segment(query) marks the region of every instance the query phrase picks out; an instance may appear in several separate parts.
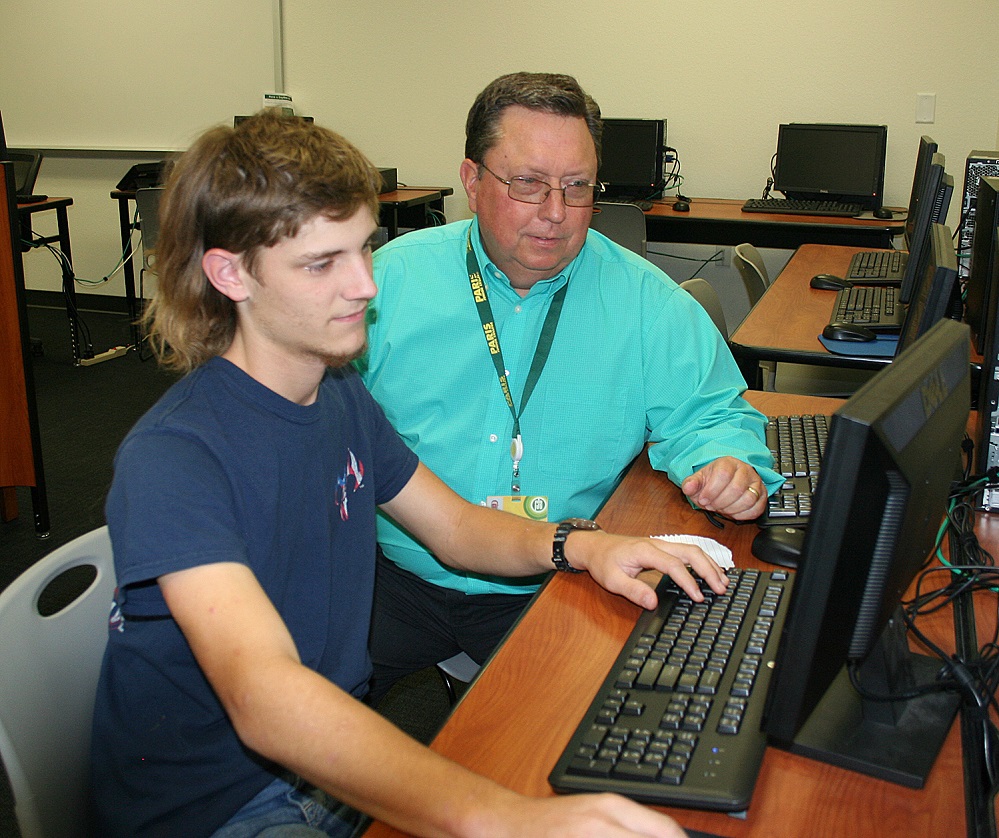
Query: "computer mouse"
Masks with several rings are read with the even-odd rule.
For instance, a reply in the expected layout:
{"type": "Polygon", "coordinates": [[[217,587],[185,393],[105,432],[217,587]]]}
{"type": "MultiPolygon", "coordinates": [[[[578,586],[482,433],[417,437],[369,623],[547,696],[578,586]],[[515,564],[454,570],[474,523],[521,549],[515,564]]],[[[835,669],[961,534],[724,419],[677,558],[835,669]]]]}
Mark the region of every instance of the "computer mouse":
{"type": "Polygon", "coordinates": [[[825,339],[843,341],[864,342],[868,342],[876,340],[876,333],[865,327],[854,324],[846,323],[830,323],[823,328],[822,335],[825,339]]]}
{"type": "Polygon", "coordinates": [[[672,204],[672,208],[674,211],[681,212],[690,212],[690,204],[686,201],[678,200],[672,204]]]}
{"type": "Polygon", "coordinates": [[[751,549],[754,556],[764,562],[792,569],[797,569],[803,546],[805,534],[805,529],[782,526],[763,527],[753,541],[751,549]]]}
{"type": "Polygon", "coordinates": [[[888,220],[893,219],[894,216],[892,210],[882,207],[877,209],[873,211],[873,216],[878,219],[888,220]]]}
{"type": "Polygon", "coordinates": [[[826,290],[843,290],[852,287],[852,283],[848,280],[831,274],[824,273],[813,276],[810,280],[810,287],[815,289],[826,290]]]}

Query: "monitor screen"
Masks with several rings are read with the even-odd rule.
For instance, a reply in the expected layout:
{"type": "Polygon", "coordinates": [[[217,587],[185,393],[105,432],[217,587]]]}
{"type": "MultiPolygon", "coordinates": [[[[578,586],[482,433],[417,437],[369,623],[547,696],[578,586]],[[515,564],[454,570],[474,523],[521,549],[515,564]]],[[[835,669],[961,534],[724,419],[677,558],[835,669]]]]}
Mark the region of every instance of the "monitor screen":
{"type": "Polygon", "coordinates": [[[914,230],[915,220],[918,204],[923,190],[924,180],[928,173],[929,167],[932,161],[933,155],[937,153],[938,146],[936,142],[924,134],[919,141],[912,185],[904,229],[904,238],[906,249],[909,249],[909,242],[914,230]]]}
{"type": "Polygon", "coordinates": [[[598,180],[606,185],[607,195],[613,197],[629,197],[641,200],[651,199],[661,193],[663,184],[663,157],[665,146],[666,121],[649,119],[604,119],[598,180]]]}
{"type": "Polygon", "coordinates": [[[903,274],[899,298],[904,303],[908,304],[911,300],[917,277],[921,276],[929,252],[930,228],[933,223],[941,223],[946,217],[953,192],[954,184],[953,177],[946,173],[944,155],[938,153],[933,155],[931,164],[924,183],[924,189],[917,206],[912,235],[909,240],[908,254],[903,274]]]}
{"type": "Polygon", "coordinates": [[[2,112],[0,112],[0,160],[7,160],[8,149],[7,147],[3,125],[2,112]]]}
{"type": "Polygon", "coordinates": [[[906,312],[898,344],[899,353],[912,344],[932,326],[946,315],[955,287],[958,266],[955,248],[950,230],[945,225],[934,223],[930,229],[929,257],[924,262],[924,267],[917,280],[912,299],[906,312]]]}
{"type": "Polygon", "coordinates": [[[788,198],[807,200],[827,200],[859,204],[866,209],[878,209],[882,202],[887,136],[887,125],[780,124],[774,173],[774,187],[788,198]]]}
{"type": "Polygon", "coordinates": [[[976,199],[975,220],[965,292],[965,320],[972,329],[976,350],[985,355],[986,346],[992,346],[995,340],[996,322],[996,303],[995,296],[999,295],[999,290],[994,282],[995,268],[993,261],[995,228],[999,225],[999,177],[981,177],[979,181],[976,199]]]}
{"type": "Polygon", "coordinates": [[[942,661],[911,653],[897,612],[902,596],[933,549],[952,481],[960,476],[961,445],[969,412],[970,392],[969,333],[966,325],[944,318],[852,396],[833,416],[826,451],[767,699],[763,727],[771,743],[809,757],[913,787],[921,786],[951,725],[958,703],[957,694],[917,689],[934,685],[942,661]],[[888,702],[874,699],[912,693],[919,697],[888,702]]]}

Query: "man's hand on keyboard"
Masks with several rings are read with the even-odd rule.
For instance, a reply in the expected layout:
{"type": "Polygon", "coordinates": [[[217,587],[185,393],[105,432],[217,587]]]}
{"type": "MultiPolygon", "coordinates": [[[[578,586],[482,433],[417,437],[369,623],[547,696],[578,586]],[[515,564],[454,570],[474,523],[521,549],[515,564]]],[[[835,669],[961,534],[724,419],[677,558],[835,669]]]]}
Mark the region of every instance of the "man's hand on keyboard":
{"type": "Polygon", "coordinates": [[[733,457],[727,456],[713,461],[693,474],[684,481],[681,488],[685,495],[700,508],[719,513],[735,520],[751,520],[757,518],[764,511],[767,501],[766,489],[756,471],[748,464],[733,457]]]}
{"type": "Polygon", "coordinates": [[[726,590],[728,583],[727,574],[701,548],[691,544],[667,542],[659,539],[616,536],[604,532],[574,531],[566,539],[566,556],[574,567],[587,570],[600,585],[609,591],[623,596],[643,608],[652,609],[658,605],[654,590],[644,581],[636,577],[645,570],[656,570],[670,577],[696,602],[704,601],[697,577],[704,580],[712,590],[720,594],[726,590]]]}

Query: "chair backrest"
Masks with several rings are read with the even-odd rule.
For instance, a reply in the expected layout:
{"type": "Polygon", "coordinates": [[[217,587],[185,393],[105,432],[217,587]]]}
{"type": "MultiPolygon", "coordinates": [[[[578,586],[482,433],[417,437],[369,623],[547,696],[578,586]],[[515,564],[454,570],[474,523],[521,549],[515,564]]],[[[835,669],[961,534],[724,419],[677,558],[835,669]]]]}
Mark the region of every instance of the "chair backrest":
{"type": "Polygon", "coordinates": [[[714,288],[705,280],[701,278],[693,278],[680,283],[680,287],[687,291],[707,312],[718,330],[727,341],[728,333],[724,312],[718,295],[714,288]]]}
{"type": "Polygon", "coordinates": [[[159,204],[163,191],[163,187],[139,188],[135,194],[136,205],[138,213],[143,253],[143,267],[151,270],[153,255],[158,238],[160,226],[159,221],[159,204]]]}
{"type": "Polygon", "coordinates": [[[5,158],[14,163],[15,190],[18,197],[24,197],[32,194],[43,157],[42,153],[38,151],[9,151],[5,158]]]}
{"type": "MultiPolygon", "coordinates": [[[[57,549],[24,572],[0,594],[0,753],[9,777],[15,801],[15,813],[23,838],[77,838],[85,835],[88,822],[91,726],[98,676],[107,639],[109,612],[115,585],[111,546],[107,528],[101,527],[57,549]],[[39,610],[39,598],[52,581],[71,568],[92,566],[97,574],[81,593],[55,613],[44,617],[39,610]]],[[[69,587],[74,576],[56,584],[69,587]]]]}
{"type": "Polygon", "coordinates": [[[644,258],[646,254],[647,236],[645,214],[636,204],[599,202],[595,205],[590,227],[602,233],[616,243],[638,254],[644,258]]]}
{"type": "Polygon", "coordinates": [[[745,286],[749,300],[750,307],[754,307],[770,283],[770,278],[761,255],[754,245],[747,243],[737,245],[733,249],[733,261],[737,268],[745,286]]]}

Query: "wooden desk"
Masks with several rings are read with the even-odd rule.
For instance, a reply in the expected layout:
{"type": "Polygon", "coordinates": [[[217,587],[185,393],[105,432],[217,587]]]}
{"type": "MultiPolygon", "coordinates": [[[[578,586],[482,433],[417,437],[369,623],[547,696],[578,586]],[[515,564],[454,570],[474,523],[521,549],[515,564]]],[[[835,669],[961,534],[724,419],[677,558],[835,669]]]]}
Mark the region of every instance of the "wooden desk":
{"type": "MultiPolygon", "coordinates": [[[[640,609],[602,590],[586,575],[556,574],[532,604],[506,642],[494,654],[432,744],[432,749],[519,792],[534,796],[553,796],[547,777],[636,621],[640,609]]],[[[745,821],[719,813],[680,809],[666,810],[686,827],[729,837],[878,836],[964,836],[964,813],[960,735],[955,724],[923,790],[912,790],[768,747],[751,806],[745,821]]],[[[712,527],[700,513],[694,512],[664,475],[652,472],[645,457],[640,457],[597,519],[609,530],[638,536],[674,532],[708,535],[731,546],[739,566],[760,566],[748,550],[756,526],[727,523],[723,531],[712,527]]],[[[749,398],[767,414],[813,410],[832,412],[840,401],[754,391],[749,398]]],[[[942,612],[920,625],[950,652],[954,643],[950,614],[942,612]]],[[[979,528],[981,540],[999,545],[999,516],[984,516],[979,528]]],[[[366,834],[372,838],[401,834],[377,823],[366,834]]],[[[987,637],[982,612],[979,608],[979,638],[987,637]]]]}
{"type": "Polygon", "coordinates": [[[840,356],[829,352],[817,338],[829,320],[836,292],[809,288],[809,279],[817,273],[828,273],[845,276],[852,255],[864,248],[806,244],[798,248],[785,267],[731,336],[730,346],[751,387],[759,361],[765,360],[868,369],[879,369],[888,364],[891,359],[840,356]]]}
{"type": "Polygon", "coordinates": [[[893,220],[878,220],[869,214],[856,218],[846,218],[741,212],[744,200],[709,198],[690,198],[690,212],[676,212],[672,208],[675,199],[653,202],[653,207],[646,212],[648,241],[733,245],[749,242],[759,247],[794,249],[805,243],[817,243],[854,246],[866,249],[891,247],[893,237],[904,233],[904,210],[899,210],[893,220]]]}
{"type": "MultiPolygon", "coordinates": [[[[892,358],[869,358],[836,354],[828,351],[818,340],[818,336],[829,321],[836,292],[809,288],[809,281],[815,274],[826,273],[845,276],[851,257],[863,248],[807,244],[799,247],[782,271],[730,337],[731,349],[751,388],[758,386],[758,361],[780,361],[846,368],[879,370],[891,362],[892,358]]],[[[977,376],[982,359],[972,346],[973,390],[977,385],[977,376]]]]}
{"type": "MultiPolygon", "coordinates": [[[[0,167],[0,517],[5,522],[17,518],[18,510],[15,486],[31,487],[36,535],[43,538],[49,534],[50,524],[28,336],[23,270],[19,242],[22,233],[14,196],[12,163],[2,163],[0,167]]],[[[54,199],[60,201],[71,203],[70,199],[54,199]]]]}
{"type": "Polygon", "coordinates": [[[440,214],[440,224],[444,221],[444,198],[453,194],[452,187],[401,187],[395,191],[380,194],[381,213],[380,224],[387,228],[389,240],[398,236],[399,229],[404,227],[419,228],[433,226],[434,222],[429,219],[430,211],[435,211],[440,214]]]}

